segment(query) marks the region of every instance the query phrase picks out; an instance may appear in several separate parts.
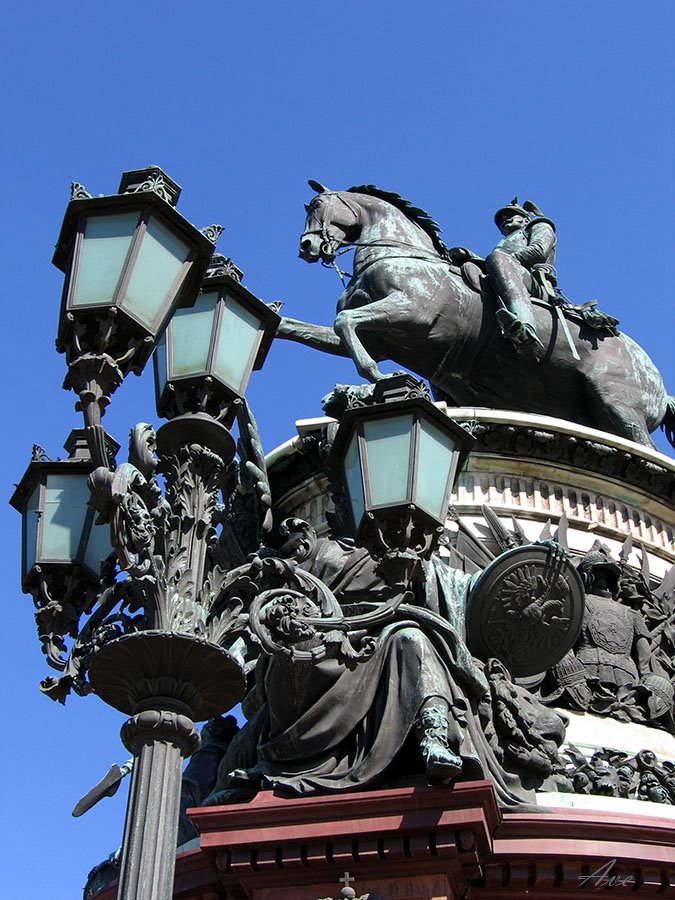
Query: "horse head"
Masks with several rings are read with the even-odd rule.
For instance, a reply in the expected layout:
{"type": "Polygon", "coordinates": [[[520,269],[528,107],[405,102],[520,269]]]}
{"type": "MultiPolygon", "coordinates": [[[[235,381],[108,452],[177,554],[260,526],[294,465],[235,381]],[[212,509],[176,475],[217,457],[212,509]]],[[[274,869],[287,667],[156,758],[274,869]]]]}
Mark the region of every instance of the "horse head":
{"type": "Polygon", "coordinates": [[[311,202],[305,205],[307,215],[299,246],[299,257],[312,264],[320,259],[328,264],[333,261],[340,247],[354,240],[359,226],[359,211],[354,201],[348,200],[343,192],[333,191],[311,179],[308,184],[318,193],[311,202]]]}

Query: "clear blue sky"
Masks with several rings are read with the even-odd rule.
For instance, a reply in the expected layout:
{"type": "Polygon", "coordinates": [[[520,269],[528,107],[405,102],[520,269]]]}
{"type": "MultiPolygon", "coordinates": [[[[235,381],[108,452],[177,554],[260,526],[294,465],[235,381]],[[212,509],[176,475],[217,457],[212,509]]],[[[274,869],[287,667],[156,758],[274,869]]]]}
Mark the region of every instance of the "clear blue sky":
{"type": "MultiPolygon", "coordinates": [[[[220,221],[226,228],[217,245],[244,269],[246,285],[265,300],[284,299],[287,314],[329,324],[340,287],[335,274],[296,259],[310,177],[337,188],[367,181],[401,193],[429,211],[443,227],[445,240],[486,254],[496,241],[492,212],[515,194],[534,199],[558,224],[560,286],[577,302],[596,297],[652,355],[675,394],[673,354],[674,64],[675,5],[671,2],[462,0],[416,3],[378,0],[327,4],[250,2],[25,2],[5,8],[0,50],[3,196],[6,226],[1,244],[3,281],[4,496],[25,469],[33,441],[57,456],[70,429],[79,425],[71,396],[61,390],[64,362],[53,350],[62,277],[49,263],[72,179],[84,183],[91,193],[113,193],[121,171],[157,162],[184,187],[179,209],[198,226],[220,221]]],[[[3,896],[25,898],[77,898],[89,868],[117,846],[122,832],[125,790],[78,820],[69,818],[73,804],[124,752],[117,734],[123,718],[93,698],[71,700],[64,710],[38,694],[37,683],[47,672],[36,638],[30,601],[19,588],[19,516],[0,504],[5,581],[5,739],[3,896]]],[[[268,450],[292,435],[294,419],[319,414],[321,396],[335,383],[356,380],[350,364],[287,344],[274,346],[263,372],[255,375],[249,392],[268,450]]],[[[134,421],[156,420],[150,374],[123,385],[106,417],[107,429],[123,443],[134,421]]]]}

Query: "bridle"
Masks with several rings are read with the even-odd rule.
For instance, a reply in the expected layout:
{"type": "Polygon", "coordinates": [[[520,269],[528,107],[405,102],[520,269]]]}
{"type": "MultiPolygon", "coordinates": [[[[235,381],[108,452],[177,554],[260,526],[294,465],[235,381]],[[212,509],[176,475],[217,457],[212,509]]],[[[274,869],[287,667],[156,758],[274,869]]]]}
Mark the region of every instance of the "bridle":
{"type": "Polygon", "coordinates": [[[328,224],[331,220],[331,208],[335,200],[343,204],[351,213],[358,224],[360,212],[337,192],[325,192],[319,196],[330,198],[320,220],[312,209],[308,218],[308,224],[315,224],[320,227],[305,229],[301,237],[308,235],[318,234],[321,240],[320,247],[320,252],[327,256],[336,256],[342,246],[353,246],[352,241],[347,244],[330,232],[328,224]]]}
{"type": "MultiPolygon", "coordinates": [[[[345,277],[351,279],[354,275],[340,268],[335,261],[335,258],[344,254],[358,246],[362,248],[373,247],[387,248],[406,247],[420,250],[417,246],[408,242],[397,240],[364,242],[360,241],[344,241],[332,234],[327,224],[331,221],[331,204],[336,200],[348,208],[354,217],[357,224],[360,219],[359,210],[346,200],[340,191],[324,191],[320,196],[331,197],[323,212],[321,219],[316,216],[313,210],[309,213],[307,224],[315,224],[320,227],[304,230],[301,236],[314,235],[320,235],[320,254],[330,257],[330,262],[321,259],[321,265],[327,268],[333,268],[337,273],[344,287],[346,287],[345,277]]],[[[415,256],[407,257],[426,261],[449,262],[439,255],[416,254],[415,256]]]]}

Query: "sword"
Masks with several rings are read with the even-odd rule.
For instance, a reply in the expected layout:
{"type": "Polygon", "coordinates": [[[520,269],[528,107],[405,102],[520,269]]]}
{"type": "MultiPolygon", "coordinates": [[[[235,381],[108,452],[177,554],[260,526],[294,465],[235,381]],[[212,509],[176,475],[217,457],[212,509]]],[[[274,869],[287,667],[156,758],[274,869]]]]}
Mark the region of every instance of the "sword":
{"type": "Polygon", "coordinates": [[[574,360],[580,360],[580,356],[578,354],[565,317],[562,309],[559,304],[554,304],[554,305],[562,331],[566,339],[574,360]]]}

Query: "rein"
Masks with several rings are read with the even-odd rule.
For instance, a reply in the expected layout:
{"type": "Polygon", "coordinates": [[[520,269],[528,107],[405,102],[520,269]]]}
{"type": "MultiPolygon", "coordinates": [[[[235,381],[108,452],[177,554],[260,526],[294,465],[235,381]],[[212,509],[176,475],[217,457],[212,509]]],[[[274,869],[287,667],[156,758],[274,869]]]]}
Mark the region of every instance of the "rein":
{"type": "MultiPolygon", "coordinates": [[[[357,247],[366,248],[378,247],[385,248],[408,248],[420,250],[418,245],[403,241],[377,242],[379,241],[365,242],[358,241],[343,242],[330,233],[328,226],[330,222],[329,210],[326,211],[320,220],[312,214],[311,220],[321,227],[305,230],[302,236],[316,234],[321,237],[321,251],[334,258],[329,262],[321,261],[323,267],[335,270],[344,288],[348,286],[345,277],[351,280],[355,275],[340,268],[334,259],[357,247]]],[[[440,262],[449,265],[449,261],[438,254],[431,255],[421,252],[413,255],[398,258],[416,259],[429,262],[440,262]]],[[[338,192],[331,192],[331,200],[337,200],[347,207],[358,223],[360,213],[338,192]]],[[[379,260],[374,260],[364,266],[363,271],[379,260]]]]}
{"type": "MultiPolygon", "coordinates": [[[[356,248],[369,248],[376,247],[396,249],[408,247],[414,249],[419,249],[417,245],[402,241],[394,241],[382,243],[375,241],[370,242],[345,242],[336,250],[331,249],[335,256],[340,256],[356,248]]],[[[413,255],[391,256],[387,259],[415,259],[430,262],[438,262],[450,266],[451,262],[439,255],[426,255],[419,253],[413,255]]],[[[354,275],[340,268],[334,259],[330,262],[321,261],[322,267],[335,269],[344,287],[346,287],[345,276],[351,279],[354,275]]],[[[360,274],[372,265],[382,260],[374,259],[363,266],[360,274]]],[[[317,232],[304,232],[308,233],[319,233],[317,232]]]]}

